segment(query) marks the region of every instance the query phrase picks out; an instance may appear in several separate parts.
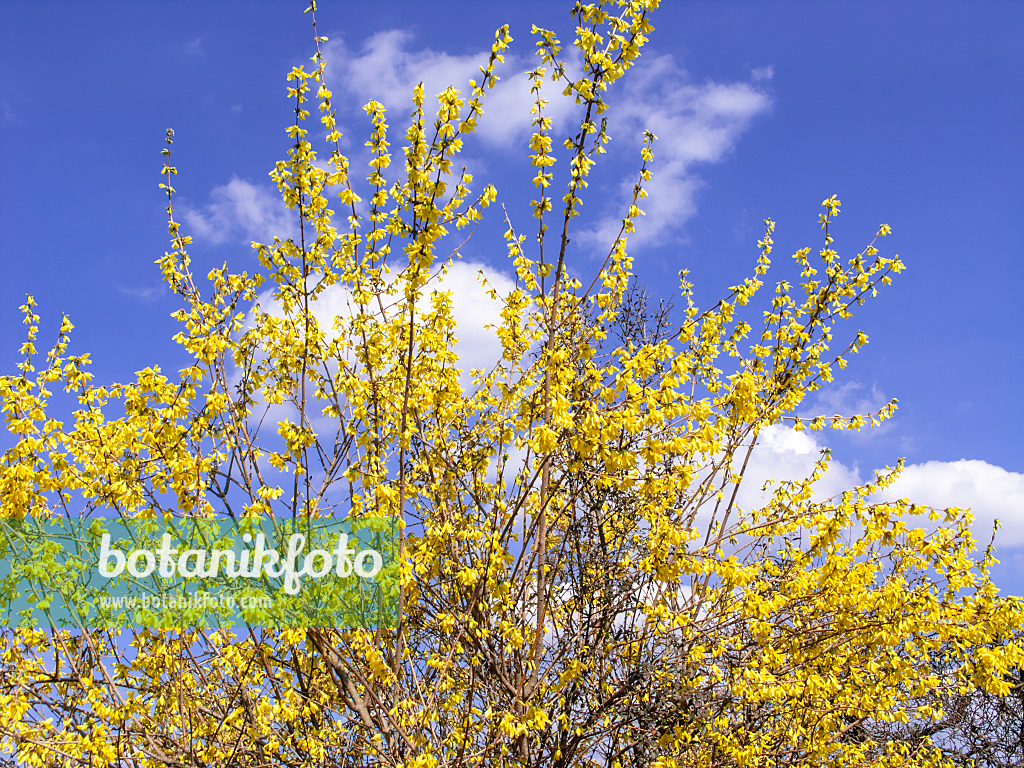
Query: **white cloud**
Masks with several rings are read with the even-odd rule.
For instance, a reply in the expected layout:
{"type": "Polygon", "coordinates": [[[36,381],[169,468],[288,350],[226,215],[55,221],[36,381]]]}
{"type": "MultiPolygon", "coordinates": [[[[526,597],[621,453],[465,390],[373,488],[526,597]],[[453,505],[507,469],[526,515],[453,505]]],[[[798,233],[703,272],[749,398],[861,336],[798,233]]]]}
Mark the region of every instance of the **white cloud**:
{"type": "MultiPolygon", "coordinates": [[[[891,400],[873,383],[870,388],[858,381],[850,381],[844,384],[827,386],[820,389],[800,409],[800,416],[805,417],[841,415],[845,417],[874,414],[891,400]]],[[[872,439],[891,430],[895,420],[889,419],[877,426],[870,428],[866,427],[858,431],[847,431],[847,435],[851,440],[862,442],[872,439]]]]}
{"type": "MultiPolygon", "coordinates": [[[[647,212],[630,239],[633,246],[671,235],[696,212],[695,197],[703,182],[694,171],[695,164],[719,162],[735,145],[752,118],[770,108],[770,96],[755,84],[771,79],[772,67],[753,69],[750,82],[695,84],[670,55],[642,59],[610,92],[607,100],[611,107],[609,132],[623,150],[636,149],[646,128],[660,137],[655,147],[654,178],[648,188],[650,195],[640,206],[647,212]]],[[[389,123],[400,126],[410,108],[413,86],[423,80],[428,98],[453,85],[465,95],[469,93],[468,79],[480,79],[479,67],[487,62],[489,50],[462,55],[415,47],[411,32],[393,29],[370,36],[355,51],[338,38],[327,44],[328,84],[337,90],[345,89],[363,105],[372,98],[389,107],[389,123]]],[[[479,123],[478,135],[490,144],[521,151],[530,132],[532,97],[525,72],[539,66],[537,56],[510,52],[496,71],[502,78],[484,102],[485,117],[479,123]]],[[[603,220],[577,236],[581,245],[608,249],[617,235],[637,173],[631,170],[621,183],[614,205],[601,213],[603,220]]],[[[560,85],[548,82],[543,95],[550,100],[545,113],[553,119],[556,137],[572,127],[563,121],[575,111],[574,99],[562,96],[560,85]]],[[[569,73],[579,69],[575,49],[567,49],[569,73]]]]}
{"type": "MultiPolygon", "coordinates": [[[[970,508],[974,517],[973,533],[980,545],[985,546],[990,539],[993,521],[998,518],[1002,526],[994,541],[999,549],[1024,545],[1024,474],[1013,472],[984,461],[963,459],[958,461],[931,461],[906,466],[901,476],[892,486],[872,496],[871,501],[878,502],[907,498],[913,503],[941,510],[950,507],[970,508]]],[[[776,424],[763,431],[744,475],[737,502],[741,508],[748,509],[768,501],[768,494],[762,495],[761,486],[769,477],[777,481],[802,479],[810,474],[823,446],[810,431],[798,432],[776,424]]],[[[829,470],[815,486],[815,499],[824,500],[864,482],[856,466],[851,467],[833,458],[829,470]]],[[[924,518],[906,521],[911,525],[929,527],[935,525],[924,518]]]]}
{"type": "MultiPolygon", "coordinates": [[[[649,130],[659,137],[654,146],[653,179],[647,186],[649,197],[639,203],[646,215],[638,221],[630,242],[633,247],[662,239],[678,231],[680,226],[696,212],[695,195],[704,183],[694,170],[696,164],[718,162],[733,149],[753,118],[771,106],[768,94],[748,82],[691,84],[688,75],[669,54],[641,61],[628,75],[626,84],[608,97],[611,117],[609,132],[618,141],[639,146],[643,130],[649,130]]],[[[609,249],[620,229],[627,201],[638,176],[634,170],[621,181],[619,195],[614,196],[616,208],[607,210],[600,223],[580,235],[582,244],[598,246],[599,251],[609,249]]]]}
{"type": "MultiPolygon", "coordinates": [[[[453,349],[459,360],[460,382],[465,391],[471,386],[470,368],[490,369],[501,359],[502,348],[494,330],[484,327],[500,325],[504,297],[515,288],[514,280],[499,271],[481,263],[469,261],[454,261],[443,275],[436,274],[422,295],[418,306],[429,311],[432,291],[450,291],[452,296],[452,308],[456,325],[455,334],[458,339],[453,349]],[[499,298],[492,300],[480,279],[480,273],[499,298]]],[[[336,285],[328,288],[310,305],[313,313],[327,337],[331,337],[335,317],[351,317],[357,310],[352,301],[351,293],[342,286],[336,285]]],[[[251,429],[262,421],[265,434],[275,434],[277,422],[285,420],[296,422],[299,417],[298,409],[290,402],[267,404],[257,391],[249,423],[251,429]]],[[[306,411],[310,424],[321,440],[332,441],[338,426],[338,420],[320,415],[322,403],[306,411]]],[[[527,452],[507,445],[509,457],[504,476],[509,485],[521,469],[527,452]]],[[[273,297],[273,288],[259,294],[258,303],[262,310],[278,318],[284,317],[283,307],[273,297]]],[[[235,387],[241,381],[241,371],[234,367],[229,376],[229,387],[235,387]]],[[[496,482],[497,462],[492,461],[486,476],[488,482],[496,482]]],[[[244,331],[254,327],[254,315],[251,311],[244,325],[244,331]]]]}
{"type": "MultiPolygon", "coordinates": [[[[481,263],[457,261],[451,264],[446,273],[430,281],[420,300],[421,309],[429,309],[431,291],[449,291],[452,295],[452,308],[457,327],[455,333],[458,340],[452,349],[459,358],[460,382],[464,388],[470,387],[471,379],[468,372],[470,368],[490,369],[501,358],[502,350],[495,331],[485,326],[497,326],[501,320],[502,299],[516,287],[513,280],[497,270],[481,263]],[[479,278],[480,273],[497,293],[498,299],[491,299],[479,278]]],[[[322,329],[331,337],[335,317],[350,317],[357,311],[349,291],[343,286],[335,285],[327,288],[311,305],[311,309],[322,329]]],[[[294,405],[287,403],[268,405],[258,396],[251,420],[271,425],[283,419],[297,420],[298,412],[294,405]]],[[[259,294],[258,303],[262,310],[277,318],[284,317],[283,307],[273,299],[273,288],[259,294]]],[[[320,435],[333,434],[336,420],[314,416],[311,423],[320,435]]],[[[509,470],[515,472],[523,457],[523,453],[511,450],[509,470]]],[[[234,368],[229,377],[230,386],[236,386],[241,379],[241,372],[234,368]]],[[[249,312],[243,331],[254,327],[254,314],[249,312]]]]}
{"type": "Polygon", "coordinates": [[[498,326],[501,321],[502,302],[491,299],[486,293],[479,280],[480,271],[499,297],[507,296],[515,287],[514,281],[504,274],[483,264],[461,261],[453,263],[439,285],[440,289],[452,292],[454,313],[459,340],[455,347],[462,369],[477,368],[489,369],[501,358],[502,350],[494,329],[487,329],[487,325],[498,326]]]}
{"type": "MultiPolygon", "coordinates": [[[[762,492],[762,488],[769,479],[776,481],[773,488],[783,481],[802,480],[812,473],[824,447],[808,431],[799,432],[781,425],[772,425],[762,431],[746,468],[737,498],[737,504],[744,509],[756,508],[767,503],[771,497],[771,486],[767,492],[762,492]]],[[[861,481],[856,468],[852,468],[833,458],[830,462],[828,471],[815,486],[814,499],[824,500],[853,487],[861,481]]],[[[742,455],[738,455],[734,469],[737,473],[742,465],[742,455]]]]}
{"type": "MultiPolygon", "coordinates": [[[[333,39],[327,44],[328,84],[335,88],[345,88],[363,104],[372,99],[382,103],[389,111],[389,124],[400,124],[412,108],[411,98],[415,85],[422,81],[426,97],[424,108],[431,115],[436,108],[435,95],[454,85],[467,98],[470,93],[469,79],[480,81],[479,67],[486,65],[490,54],[489,49],[465,55],[455,55],[426,48],[414,49],[412,33],[393,29],[376,33],[364,41],[357,52],[347,47],[342,39],[333,39]]],[[[539,58],[507,52],[504,63],[494,69],[500,80],[483,101],[484,115],[476,132],[488,143],[523,148],[530,132],[532,96],[526,72],[539,66],[539,58]]],[[[550,102],[545,113],[557,123],[574,105],[572,100],[561,96],[561,87],[549,83],[543,93],[550,102]]]]}
{"type": "Polygon", "coordinates": [[[183,219],[195,240],[217,244],[230,241],[249,242],[254,240],[270,244],[275,236],[283,238],[295,236],[297,216],[289,212],[277,192],[271,188],[254,184],[234,176],[228,183],[214,188],[210,194],[210,202],[200,210],[183,205],[183,219]]]}
{"type": "MultiPolygon", "coordinates": [[[[430,294],[439,290],[452,293],[452,308],[457,327],[455,333],[458,339],[453,349],[459,360],[459,366],[463,371],[463,386],[469,382],[468,372],[470,368],[490,369],[501,357],[502,349],[494,329],[485,326],[495,327],[501,323],[502,298],[510,293],[515,287],[514,281],[503,273],[485,264],[469,261],[454,261],[443,275],[431,280],[420,301],[421,308],[425,310],[430,308],[430,294]],[[499,300],[491,299],[480,280],[480,273],[497,293],[499,300]]],[[[322,328],[331,329],[334,317],[352,315],[355,311],[349,291],[341,286],[335,285],[325,290],[311,306],[322,328]]],[[[260,296],[261,306],[271,307],[271,290],[260,296]]],[[[280,314],[277,308],[273,314],[280,314]]]]}
{"type": "Polygon", "coordinates": [[[774,68],[771,64],[764,66],[751,69],[751,78],[756,81],[771,80],[774,76],[774,68]]]}
{"type": "Polygon", "coordinates": [[[1024,474],[1013,472],[981,460],[962,460],[948,462],[932,461],[907,466],[899,479],[889,488],[876,495],[877,500],[891,500],[908,498],[915,503],[942,509],[952,506],[971,508],[975,520],[973,531],[981,546],[986,545],[990,539],[993,521],[998,518],[1003,526],[994,539],[998,548],[1024,545],[1024,474]]]}

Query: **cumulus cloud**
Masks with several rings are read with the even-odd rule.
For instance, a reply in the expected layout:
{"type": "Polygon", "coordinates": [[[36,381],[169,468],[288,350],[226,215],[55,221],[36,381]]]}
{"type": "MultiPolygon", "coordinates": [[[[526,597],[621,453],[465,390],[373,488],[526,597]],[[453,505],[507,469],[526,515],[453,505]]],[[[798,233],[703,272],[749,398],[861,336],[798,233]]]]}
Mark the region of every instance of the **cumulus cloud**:
{"type": "MultiPolygon", "coordinates": [[[[670,54],[642,59],[609,93],[608,100],[612,107],[609,133],[625,149],[638,146],[645,128],[659,136],[648,197],[641,206],[646,212],[630,242],[635,246],[672,235],[696,212],[696,195],[703,183],[694,166],[718,162],[732,150],[754,117],[770,108],[771,101],[764,87],[774,74],[771,66],[753,69],[749,82],[722,83],[711,81],[696,84],[670,54]]],[[[488,49],[461,56],[416,46],[411,32],[395,29],[378,32],[353,49],[337,37],[327,44],[328,78],[335,89],[344,88],[362,104],[373,98],[389,108],[394,122],[396,109],[401,116],[408,111],[413,87],[422,80],[429,97],[453,85],[467,95],[469,79],[479,79],[479,67],[488,60],[488,49]]],[[[511,52],[496,70],[502,79],[484,102],[485,118],[480,122],[479,135],[488,144],[520,150],[530,133],[532,97],[525,72],[539,66],[535,56],[511,52]]],[[[637,177],[633,170],[620,182],[621,195],[614,195],[617,207],[603,210],[601,220],[577,237],[581,245],[609,249],[619,229],[625,206],[637,177]]],[[[561,96],[561,87],[549,83],[543,95],[550,100],[545,113],[554,120],[555,136],[570,128],[565,118],[575,110],[574,99],[561,96]]],[[[569,72],[579,71],[579,62],[571,58],[575,50],[567,49],[569,72]]]]}
{"type": "MultiPolygon", "coordinates": [[[[453,349],[459,360],[460,380],[464,388],[470,385],[469,369],[490,369],[501,359],[502,348],[493,328],[501,322],[502,298],[514,289],[515,282],[503,273],[480,262],[457,261],[452,263],[444,274],[436,273],[421,297],[420,305],[423,310],[429,310],[431,292],[451,292],[453,313],[457,326],[455,333],[458,339],[453,349]],[[492,299],[488,293],[489,288],[494,288],[499,299],[492,299]],[[488,287],[481,282],[481,275],[488,287]]],[[[343,286],[335,285],[327,288],[310,306],[319,324],[330,335],[335,317],[351,317],[357,310],[350,292],[343,286]]],[[[263,404],[253,412],[255,420],[264,419],[269,425],[286,418],[294,420],[298,412],[289,402],[276,405],[263,404]]],[[[258,296],[258,303],[262,310],[276,317],[284,317],[283,308],[273,298],[273,289],[268,289],[258,296]]],[[[323,434],[333,428],[333,420],[316,418],[313,425],[323,434]]],[[[233,387],[240,381],[241,373],[236,369],[229,377],[233,387]]],[[[251,312],[244,326],[246,330],[254,326],[254,317],[251,312]]]]}
{"type": "MultiPolygon", "coordinates": [[[[809,431],[798,432],[783,425],[772,425],[762,431],[746,468],[737,498],[738,505],[745,509],[757,508],[771,499],[771,487],[767,492],[761,490],[767,480],[779,482],[804,479],[812,473],[824,447],[809,431]]],[[[860,480],[857,470],[833,458],[825,475],[815,486],[815,499],[824,500],[856,485],[860,480]]],[[[734,470],[739,471],[741,465],[737,464],[734,470]]]]}
{"type": "MultiPolygon", "coordinates": [[[[654,148],[653,179],[647,186],[649,197],[639,205],[647,214],[638,221],[630,242],[634,246],[658,241],[678,231],[680,226],[696,212],[695,196],[704,183],[694,169],[698,164],[719,162],[733,149],[754,118],[771,107],[771,99],[763,89],[751,83],[693,82],[670,54],[641,61],[629,75],[629,84],[608,96],[611,107],[610,134],[622,141],[639,142],[643,131],[650,129],[659,139],[654,148]]],[[[633,172],[620,182],[620,195],[615,196],[618,208],[606,211],[602,221],[580,236],[581,243],[609,248],[619,232],[624,211],[623,199],[629,200],[637,174],[633,172]]],[[[767,80],[763,73],[751,76],[755,82],[767,80]]]]}
{"type": "Polygon", "coordinates": [[[296,217],[288,210],[275,190],[267,186],[260,186],[233,176],[228,183],[214,188],[210,194],[210,202],[200,209],[183,206],[183,220],[194,239],[214,244],[237,241],[247,243],[254,241],[270,243],[276,235],[282,238],[293,237],[296,233],[296,217]]]}
{"type": "MultiPolygon", "coordinates": [[[[473,368],[489,369],[500,359],[502,352],[500,343],[493,329],[486,327],[500,325],[503,304],[500,298],[509,294],[515,287],[514,281],[502,272],[482,263],[467,261],[454,261],[443,274],[435,273],[420,301],[422,310],[429,309],[431,292],[450,292],[458,340],[453,349],[459,360],[459,366],[463,372],[463,384],[468,383],[468,369],[473,368]],[[499,299],[492,299],[481,281],[481,275],[496,292],[499,299]]],[[[323,328],[330,328],[336,316],[352,316],[356,310],[348,290],[336,284],[327,289],[312,305],[312,311],[323,328]]],[[[261,303],[265,308],[271,305],[270,291],[261,295],[261,303]]]]}
{"type": "MultiPolygon", "coordinates": [[[[464,389],[471,385],[470,368],[490,369],[501,359],[502,349],[495,332],[485,326],[497,326],[501,319],[502,299],[516,287],[514,281],[503,273],[482,263],[456,260],[443,274],[436,272],[420,300],[421,309],[429,311],[432,292],[451,291],[453,312],[457,326],[455,333],[458,339],[453,349],[459,360],[460,381],[464,389]],[[494,288],[499,299],[492,299],[488,293],[489,288],[494,288]]],[[[350,292],[341,285],[328,287],[311,305],[311,309],[322,329],[330,336],[335,317],[351,317],[357,310],[350,292]]],[[[265,403],[257,391],[249,421],[251,428],[261,424],[264,434],[275,433],[278,421],[298,422],[299,412],[293,403],[287,401],[277,404],[265,403]]],[[[331,441],[338,427],[338,420],[320,415],[322,404],[307,411],[311,426],[322,440],[331,441]]],[[[273,288],[259,294],[258,305],[262,310],[278,318],[284,317],[283,307],[273,297],[273,288]]],[[[525,460],[525,451],[509,448],[509,462],[506,477],[514,476],[525,460]]],[[[229,374],[229,386],[233,388],[241,382],[241,370],[235,367],[229,374]]],[[[491,483],[496,479],[497,465],[492,461],[487,478],[491,483]]],[[[254,327],[254,312],[250,312],[244,324],[243,331],[254,327]]],[[[276,470],[271,469],[264,458],[261,468],[277,480],[276,470]]]]}
{"type": "MultiPolygon", "coordinates": [[[[907,465],[899,479],[890,487],[872,496],[871,501],[878,502],[907,498],[913,503],[941,510],[950,507],[970,508],[974,517],[973,533],[981,545],[988,544],[994,520],[1000,520],[1001,529],[996,535],[995,544],[1000,548],[1024,546],[1024,475],[983,461],[962,459],[957,461],[932,461],[907,465]]],[[[745,509],[767,502],[769,496],[761,492],[762,485],[769,478],[779,481],[802,479],[810,474],[824,446],[813,433],[776,425],[763,431],[748,464],[738,497],[738,504],[745,509]]],[[[829,470],[815,488],[815,499],[823,500],[862,483],[874,474],[863,478],[857,467],[832,459],[829,470]]],[[[934,524],[924,518],[906,521],[911,525],[929,527],[934,524]]]]}
{"type": "Polygon", "coordinates": [[[996,547],[1012,547],[1024,545],[1024,474],[1013,472],[981,460],[961,460],[948,462],[932,461],[907,466],[897,482],[877,495],[877,500],[890,500],[908,498],[915,503],[942,509],[952,506],[971,508],[975,519],[973,531],[980,544],[985,545],[989,541],[994,520],[998,519],[1002,526],[995,539],[996,547]]]}
{"type": "MultiPolygon", "coordinates": [[[[876,413],[891,400],[874,383],[869,387],[863,383],[855,380],[841,385],[830,385],[818,390],[800,410],[800,415],[805,417],[841,415],[846,417],[876,413]]],[[[853,441],[864,442],[890,431],[896,422],[890,419],[873,428],[847,432],[847,436],[853,441]]]]}
{"type": "Polygon", "coordinates": [[[515,287],[515,282],[509,277],[495,269],[479,263],[454,262],[441,282],[439,288],[453,293],[453,307],[459,340],[454,349],[464,370],[471,368],[490,369],[501,357],[502,349],[493,329],[487,329],[487,325],[496,326],[500,324],[502,303],[491,298],[485,291],[479,279],[480,272],[499,297],[507,296],[515,287]]]}
{"type": "MultiPolygon", "coordinates": [[[[362,104],[374,99],[388,108],[391,122],[411,110],[411,98],[415,85],[423,81],[426,99],[425,110],[436,104],[432,97],[453,85],[467,97],[470,92],[469,79],[480,80],[479,68],[489,60],[489,48],[461,56],[425,48],[415,48],[413,34],[403,30],[393,29],[377,33],[366,39],[357,50],[351,49],[339,37],[327,43],[328,82],[344,88],[362,104]]],[[[530,133],[532,96],[526,72],[539,66],[539,58],[509,52],[495,70],[500,80],[484,101],[485,118],[479,122],[478,135],[490,144],[520,147],[530,133]]],[[[545,88],[545,97],[551,100],[545,112],[556,122],[572,109],[573,101],[560,95],[560,87],[545,88]]]]}

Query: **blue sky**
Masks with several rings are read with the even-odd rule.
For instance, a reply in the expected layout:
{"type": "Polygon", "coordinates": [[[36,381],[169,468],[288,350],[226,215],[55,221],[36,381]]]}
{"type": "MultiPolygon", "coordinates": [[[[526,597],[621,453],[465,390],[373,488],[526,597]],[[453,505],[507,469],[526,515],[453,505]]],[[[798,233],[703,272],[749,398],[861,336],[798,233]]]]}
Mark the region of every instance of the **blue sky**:
{"type": "MultiPolygon", "coordinates": [[[[622,184],[635,178],[642,128],[658,133],[651,200],[632,249],[640,279],[655,294],[671,298],[679,269],[688,267],[705,306],[751,272],[765,216],[777,221],[774,279],[792,279],[787,256],[802,246],[820,247],[819,203],[833,193],[844,202],[835,234],[841,256],[860,251],[883,221],[894,233],[880,244],[883,255],[900,254],[908,270],[850,323],[872,339],[835,384],[811,403],[826,412],[857,412],[899,397],[900,411],[885,429],[854,436],[775,433],[767,443],[760,469],[767,475],[799,471],[826,445],[834,449],[836,483],[870,477],[871,471],[905,456],[909,469],[898,491],[924,504],[973,506],[981,532],[995,515],[1003,520],[997,584],[1024,594],[1024,502],[1022,305],[1017,292],[1022,281],[1024,4],[1010,2],[745,3],[669,1],[653,18],[656,30],[640,64],[608,98],[619,114],[609,155],[595,173],[572,259],[580,275],[595,267],[604,224],[621,216],[622,184]]],[[[6,2],[0,9],[0,371],[13,372],[24,333],[17,307],[30,292],[40,304],[42,347],[54,337],[62,311],[74,321],[73,349],[92,352],[96,381],[123,380],[155,362],[170,371],[184,363],[169,314],[176,306],[153,263],[167,247],[164,203],[157,185],[165,128],[175,128],[178,210],[197,242],[192,254],[200,266],[255,264],[248,242],[288,228],[266,174],[287,149],[290,112],[284,75],[310,56],[312,35],[302,2],[6,2]]],[[[400,137],[411,83],[421,77],[437,88],[464,81],[483,61],[495,28],[507,22],[516,41],[477,141],[467,144],[465,159],[479,180],[491,181],[525,230],[529,190],[521,72],[532,66],[530,24],[549,27],[571,42],[567,2],[346,3],[322,1],[319,33],[329,36],[330,78],[356,169],[368,128],[359,106],[372,96],[388,105],[393,137],[400,137]]],[[[498,222],[491,221],[465,250],[467,263],[505,271],[498,222]]],[[[568,125],[567,110],[553,99],[556,124],[568,125]]]]}

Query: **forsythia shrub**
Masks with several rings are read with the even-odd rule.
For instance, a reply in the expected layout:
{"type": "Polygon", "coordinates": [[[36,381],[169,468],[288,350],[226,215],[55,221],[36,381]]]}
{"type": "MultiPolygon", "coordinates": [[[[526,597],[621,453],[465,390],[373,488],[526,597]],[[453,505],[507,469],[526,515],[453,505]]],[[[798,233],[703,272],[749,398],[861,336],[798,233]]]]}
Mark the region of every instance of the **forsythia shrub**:
{"type": "Polygon", "coordinates": [[[31,296],[22,308],[28,332],[19,373],[0,378],[3,418],[17,442],[0,460],[2,516],[159,512],[187,515],[297,515],[326,512],[397,516],[403,521],[400,624],[397,630],[4,630],[0,636],[0,750],[25,765],[287,766],[938,766],[948,758],[913,725],[944,722],[948,702],[974,691],[1005,694],[1007,673],[1020,664],[1018,603],[999,598],[988,576],[992,553],[975,556],[967,512],[868,501],[898,476],[899,466],[830,500],[816,500],[812,486],[829,467],[826,453],[808,479],[778,484],[760,509],[740,509],[735,496],[757,437],[768,426],[855,428],[890,417],[896,403],[864,416],[798,418],[800,403],[867,341],[862,333],[832,352],[835,327],[903,267],[873,247],[841,260],[829,232],[840,200],[824,200],[824,246],[794,253],[801,284],[780,281],[756,330],[744,320],[769,268],[774,223],[767,221],[753,275],[711,307],[699,309],[683,272],[681,322],[648,311],[632,282],[627,240],[640,214],[657,148],[652,133],[644,136],[637,180],[617,237],[587,286],[567,269],[567,243],[592,169],[607,145],[605,96],[638,60],[658,1],[576,3],[575,47],[583,72],[572,78],[554,32],[536,28],[532,151],[536,244],[506,219],[505,245],[517,287],[501,299],[500,360],[460,379],[451,295],[436,286],[451,258],[446,238],[464,239],[498,195],[453,163],[479,122],[511,36],[500,28],[478,78],[430,99],[417,87],[396,175],[384,108],[369,101],[371,162],[363,184],[343,154],[316,23],[313,65],[287,74],[295,112],[288,155],[271,174],[299,225],[299,237],[254,245],[261,269],[253,275],[214,268],[203,285],[190,270],[189,239],[174,218],[170,130],[163,171],[172,248],[158,262],[165,281],[181,298],[179,342],[195,361],[174,376],[148,367],[131,383],[96,386],[87,371],[89,355],[69,355],[70,320],[43,361],[36,354],[38,316],[31,296]],[[575,98],[580,122],[557,151],[544,94],[550,84],[575,98]],[[47,399],[57,386],[79,399],[71,425],[50,415],[47,399]],[[327,324],[312,311],[325,291],[344,298],[350,309],[327,324]],[[275,425],[263,423],[268,407],[288,405],[275,425]],[[912,529],[906,520],[924,511],[933,527],[912,529]],[[564,194],[552,191],[560,167],[564,194]],[[270,287],[273,307],[257,300],[270,287]],[[315,151],[310,132],[327,138],[315,151]]]}

